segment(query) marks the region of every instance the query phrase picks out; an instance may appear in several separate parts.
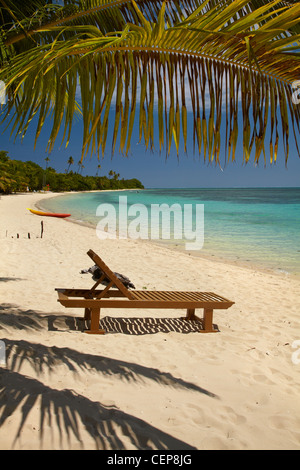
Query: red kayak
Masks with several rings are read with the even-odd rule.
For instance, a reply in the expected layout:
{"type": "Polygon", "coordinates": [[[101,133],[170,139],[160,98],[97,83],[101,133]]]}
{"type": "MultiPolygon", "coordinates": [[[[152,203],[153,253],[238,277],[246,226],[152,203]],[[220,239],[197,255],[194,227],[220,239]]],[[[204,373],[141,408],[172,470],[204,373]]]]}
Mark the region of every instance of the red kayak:
{"type": "Polygon", "coordinates": [[[70,216],[72,214],[56,213],[52,213],[35,210],[28,208],[29,211],[34,214],[42,216],[56,217],[61,218],[65,218],[70,216]]]}

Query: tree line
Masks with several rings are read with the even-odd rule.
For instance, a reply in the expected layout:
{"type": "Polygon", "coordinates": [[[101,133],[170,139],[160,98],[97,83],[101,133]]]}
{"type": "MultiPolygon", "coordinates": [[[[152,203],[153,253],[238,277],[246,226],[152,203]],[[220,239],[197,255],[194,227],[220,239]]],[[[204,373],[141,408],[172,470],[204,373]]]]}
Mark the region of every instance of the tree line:
{"type": "Polygon", "coordinates": [[[9,194],[15,192],[33,191],[50,190],[54,192],[67,191],[83,191],[116,189],[131,189],[136,188],[143,189],[144,187],[140,181],[136,178],[128,179],[120,178],[120,174],[111,170],[107,176],[98,176],[101,165],[98,165],[96,176],[83,176],[80,172],[83,168],[82,164],[78,164],[79,170],[73,172],[70,168],[74,161],[71,156],[68,161],[68,166],[65,173],[58,173],[55,169],[48,165],[49,158],[46,159],[46,170],[39,165],[31,161],[24,162],[11,159],[6,151],[0,151],[0,193],[9,194]]]}

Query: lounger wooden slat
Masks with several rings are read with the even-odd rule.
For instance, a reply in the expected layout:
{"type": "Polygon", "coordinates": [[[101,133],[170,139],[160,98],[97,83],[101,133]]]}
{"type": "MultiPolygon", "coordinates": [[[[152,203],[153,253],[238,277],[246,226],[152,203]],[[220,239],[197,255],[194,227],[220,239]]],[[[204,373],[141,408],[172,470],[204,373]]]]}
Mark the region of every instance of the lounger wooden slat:
{"type": "MultiPolygon", "coordinates": [[[[149,300],[149,293],[145,291],[133,291],[132,294],[133,299],[140,300],[149,300]]],[[[152,299],[153,301],[153,298],[152,299]]]]}
{"type": "Polygon", "coordinates": [[[158,300],[163,300],[161,301],[169,300],[168,294],[160,291],[152,291],[148,292],[147,291],[148,297],[149,299],[158,300]]]}
{"type": "Polygon", "coordinates": [[[144,294],[143,296],[144,293],[139,291],[134,291],[133,293],[132,291],[133,298],[139,300],[144,300],[145,298],[144,294]]]}
{"type": "Polygon", "coordinates": [[[185,300],[183,299],[182,294],[181,292],[176,292],[172,291],[170,292],[165,292],[165,296],[166,294],[169,298],[168,302],[169,301],[172,300],[176,300],[180,302],[185,300]]]}
{"type": "Polygon", "coordinates": [[[167,292],[165,293],[163,293],[159,291],[153,291],[151,292],[147,291],[146,293],[145,300],[164,301],[169,301],[170,299],[167,292]]]}
{"type": "Polygon", "coordinates": [[[101,259],[97,254],[90,249],[87,254],[102,271],[109,280],[108,285],[102,290],[97,288],[99,281],[90,289],[65,289],[57,288],[58,296],[58,300],[65,308],[83,308],[85,313],[83,319],[91,321],[90,329],[84,332],[91,334],[103,334],[106,332],[99,328],[100,314],[101,308],[134,309],[132,308],[161,309],[186,309],[186,315],[185,319],[191,321],[201,321],[202,325],[201,332],[214,332],[219,330],[213,326],[213,309],[228,309],[235,303],[221,296],[211,292],[179,291],[142,291],[138,290],[130,291],[123,284],[101,259]],[[195,315],[195,309],[202,308],[204,312],[202,320],[195,315]]]}
{"type": "Polygon", "coordinates": [[[213,299],[217,301],[221,301],[223,300],[222,297],[218,296],[217,294],[213,293],[210,292],[209,294],[211,299],[213,299]]]}
{"type": "Polygon", "coordinates": [[[210,295],[210,293],[201,293],[201,294],[198,298],[198,300],[207,301],[211,301],[212,299],[210,295]]]}
{"type": "Polygon", "coordinates": [[[203,294],[202,296],[195,292],[190,292],[189,294],[189,298],[193,300],[198,301],[202,299],[203,300],[204,300],[203,298],[203,294]]]}
{"type": "Polygon", "coordinates": [[[184,299],[188,301],[197,301],[199,300],[199,296],[197,296],[197,294],[190,292],[192,293],[188,292],[181,292],[181,296],[183,300],[184,299]]]}
{"type": "Polygon", "coordinates": [[[147,295],[147,299],[149,300],[151,299],[155,301],[168,301],[169,299],[169,298],[166,293],[165,295],[160,293],[160,292],[155,291],[155,292],[150,293],[150,291],[147,295]]]}

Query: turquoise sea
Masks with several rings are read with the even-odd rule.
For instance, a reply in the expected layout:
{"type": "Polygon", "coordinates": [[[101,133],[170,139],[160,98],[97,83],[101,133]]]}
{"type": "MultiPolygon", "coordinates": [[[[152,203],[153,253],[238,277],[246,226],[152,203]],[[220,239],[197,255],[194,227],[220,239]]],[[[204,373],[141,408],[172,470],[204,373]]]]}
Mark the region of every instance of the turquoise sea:
{"type": "MultiPolygon", "coordinates": [[[[200,233],[200,219],[196,217],[198,207],[204,208],[204,243],[201,249],[188,251],[195,255],[205,255],[271,270],[300,278],[300,188],[188,189],[154,189],[122,191],[75,193],[52,198],[43,201],[43,208],[50,211],[71,213],[72,219],[96,227],[99,222],[103,226],[108,213],[104,209],[111,210],[110,214],[115,213],[117,236],[119,228],[118,222],[120,214],[129,213],[127,227],[131,227],[131,237],[143,237],[149,239],[158,233],[161,240],[151,240],[185,250],[187,240],[184,236],[188,232],[186,226],[190,229],[190,237],[200,233]],[[166,225],[161,214],[158,219],[154,208],[158,207],[165,210],[166,221],[169,215],[170,226],[166,225]],[[95,214],[100,205],[102,216],[95,214]],[[182,227],[181,236],[177,234],[182,227]],[[153,227],[154,222],[160,226],[153,227]]],[[[111,225],[107,224],[107,229],[111,231],[111,225]]]]}

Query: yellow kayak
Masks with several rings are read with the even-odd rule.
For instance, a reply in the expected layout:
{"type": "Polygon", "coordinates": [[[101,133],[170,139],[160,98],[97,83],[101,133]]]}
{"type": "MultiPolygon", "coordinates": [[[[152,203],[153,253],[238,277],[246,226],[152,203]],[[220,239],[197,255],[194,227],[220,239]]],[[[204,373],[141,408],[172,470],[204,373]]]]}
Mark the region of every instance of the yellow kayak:
{"type": "Polygon", "coordinates": [[[41,211],[35,210],[28,208],[27,209],[32,213],[41,216],[45,216],[54,217],[63,218],[68,217],[72,214],[57,213],[53,213],[41,211]]]}

